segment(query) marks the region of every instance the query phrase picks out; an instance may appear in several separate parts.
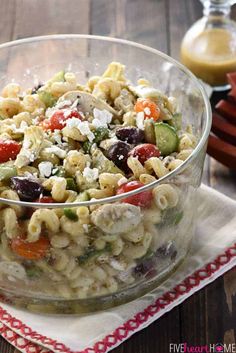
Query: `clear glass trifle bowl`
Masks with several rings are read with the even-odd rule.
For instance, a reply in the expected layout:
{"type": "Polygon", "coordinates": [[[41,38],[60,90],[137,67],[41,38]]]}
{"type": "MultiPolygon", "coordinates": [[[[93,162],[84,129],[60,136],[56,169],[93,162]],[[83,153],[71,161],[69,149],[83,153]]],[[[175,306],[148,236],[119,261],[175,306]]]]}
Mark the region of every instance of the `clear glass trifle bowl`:
{"type": "MultiPolygon", "coordinates": [[[[90,78],[100,76],[111,62],[119,62],[126,66],[125,75],[132,84],[142,79],[142,83],[149,81],[161,92],[176,99],[182,116],[182,129],[188,129],[197,141],[193,150],[171,169],[155,178],[149,173],[148,181],[142,176],[143,186],[126,192],[96,197],[96,187],[92,197],[70,198],[62,202],[65,191],[63,181],[54,193],[58,195],[57,202],[48,200],[44,202],[28,200],[17,196],[17,187],[27,189],[20,192],[32,193],[31,184],[19,185],[16,177],[13,190],[4,179],[9,173],[9,169],[5,169],[3,178],[0,171],[0,228],[1,235],[0,252],[0,293],[2,301],[14,305],[36,312],[76,314],[106,309],[135,299],[154,289],[173,273],[187,255],[195,229],[197,219],[196,208],[196,191],[200,185],[208,137],[211,125],[211,110],[208,98],[202,85],[186,68],[170,57],[154,49],[135,43],[118,39],[85,35],[54,35],[20,40],[0,45],[0,88],[2,89],[10,82],[17,82],[25,89],[35,86],[36,82],[45,82],[57,72],[64,70],[74,73],[80,85],[79,90],[83,90],[83,86],[90,78]],[[148,195],[152,198],[152,202],[145,203],[148,195]]],[[[104,173],[111,172],[109,164],[98,158],[96,168],[103,168],[104,173]]],[[[21,125],[14,130],[16,141],[24,126],[21,125]]],[[[52,149],[48,159],[51,164],[55,160],[52,149]]],[[[79,148],[80,144],[73,144],[73,150],[79,148]]],[[[0,121],[0,135],[3,122],[5,118],[0,121]]],[[[0,100],[0,112],[3,105],[0,100]]],[[[32,113],[29,107],[28,116],[32,113]]],[[[80,195],[84,195],[82,188],[80,195]]]]}

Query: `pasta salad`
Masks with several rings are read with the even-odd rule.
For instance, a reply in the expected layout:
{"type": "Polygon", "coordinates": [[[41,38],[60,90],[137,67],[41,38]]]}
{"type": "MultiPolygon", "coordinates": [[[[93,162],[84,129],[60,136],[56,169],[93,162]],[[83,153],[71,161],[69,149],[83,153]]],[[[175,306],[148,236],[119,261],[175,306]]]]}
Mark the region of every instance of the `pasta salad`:
{"type": "Polygon", "coordinates": [[[55,294],[67,298],[83,298],[115,292],[144,278],[155,268],[158,257],[173,262],[177,253],[173,240],[175,233],[167,240],[160,236],[161,222],[170,216],[172,225],[177,226],[183,216],[179,203],[180,196],[177,187],[166,183],[124,198],[120,202],[67,208],[66,203],[92,200],[119,195],[135,190],[164,176],[182,164],[195,148],[197,140],[190,127],[184,129],[176,98],[167,96],[154,87],[145,79],[140,79],[135,86],[125,76],[125,65],[112,61],[102,75],[90,77],[85,85],[78,83],[74,73],[61,71],[45,83],[23,93],[19,84],[11,83],[4,87],[0,101],[0,197],[12,200],[45,203],[65,203],[63,208],[38,208],[1,204],[0,215],[1,230],[0,261],[0,279],[21,281],[21,286],[37,288],[47,294],[55,294]]]}

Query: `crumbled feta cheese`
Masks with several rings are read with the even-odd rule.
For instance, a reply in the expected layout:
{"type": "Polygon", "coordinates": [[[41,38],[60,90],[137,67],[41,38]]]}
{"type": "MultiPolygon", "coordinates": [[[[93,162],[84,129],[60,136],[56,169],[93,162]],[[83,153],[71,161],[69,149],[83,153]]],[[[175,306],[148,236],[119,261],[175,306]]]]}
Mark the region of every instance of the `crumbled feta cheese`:
{"type": "Polygon", "coordinates": [[[44,151],[50,153],[54,154],[60,158],[62,159],[66,157],[66,153],[67,154],[65,150],[63,150],[57,146],[50,146],[52,147],[48,147],[44,149],[44,151]]]}
{"type": "Polygon", "coordinates": [[[21,123],[19,129],[22,129],[24,131],[28,126],[27,122],[25,121],[21,121],[21,123]]]}
{"type": "Polygon", "coordinates": [[[108,111],[104,109],[105,110],[100,110],[96,108],[94,108],[93,113],[94,118],[92,122],[92,125],[96,128],[103,127],[107,128],[107,126],[112,120],[112,114],[108,111]]]}
{"type": "Polygon", "coordinates": [[[56,167],[52,169],[52,175],[55,175],[58,171],[59,169],[56,167]]]}
{"type": "Polygon", "coordinates": [[[90,183],[97,180],[99,174],[99,170],[96,168],[85,167],[83,173],[83,175],[89,183],[90,183]]]}
{"type": "Polygon", "coordinates": [[[57,109],[61,109],[66,107],[70,107],[72,103],[72,101],[70,100],[64,100],[64,101],[57,103],[56,106],[57,109]]]}
{"type": "Polygon", "coordinates": [[[117,182],[118,186],[120,186],[125,183],[129,181],[128,180],[126,177],[122,177],[118,182],[118,184],[117,182]]]}
{"type": "Polygon", "coordinates": [[[39,163],[38,168],[40,173],[40,177],[48,177],[50,176],[52,171],[53,165],[51,162],[47,161],[39,163]]]}
{"type": "Polygon", "coordinates": [[[93,133],[90,129],[90,127],[88,121],[81,121],[80,119],[73,117],[72,118],[67,120],[66,125],[66,127],[71,128],[76,128],[80,131],[82,135],[87,136],[88,139],[91,143],[95,137],[93,133]]]}
{"type": "Polygon", "coordinates": [[[38,125],[41,121],[39,116],[37,116],[33,119],[32,120],[32,124],[34,125],[38,125]]]}
{"type": "Polygon", "coordinates": [[[27,140],[25,140],[24,139],[23,144],[24,149],[27,149],[31,147],[31,141],[27,140]]]}
{"type": "Polygon", "coordinates": [[[26,128],[28,128],[28,126],[27,122],[23,121],[21,121],[20,126],[18,129],[15,124],[13,124],[10,126],[12,131],[16,133],[24,133],[26,128]]]}
{"type": "Polygon", "coordinates": [[[136,118],[136,124],[139,129],[144,130],[144,112],[138,112],[136,118]]]}
{"type": "Polygon", "coordinates": [[[56,129],[55,131],[54,129],[53,137],[55,142],[60,145],[62,144],[62,137],[60,131],[61,130],[56,129]]]}
{"type": "MultiPolygon", "coordinates": [[[[82,123],[81,121],[79,125],[78,128],[80,131],[82,135],[86,135],[89,141],[92,142],[94,140],[95,136],[91,130],[90,131],[89,123],[87,121],[83,121],[82,123]]],[[[81,120],[77,119],[78,120],[80,121],[81,120]]]]}
{"type": "Polygon", "coordinates": [[[63,114],[65,118],[68,118],[70,115],[72,111],[71,109],[63,109],[63,114]]]}
{"type": "MultiPolygon", "coordinates": [[[[27,162],[27,160],[31,162],[34,162],[35,158],[35,154],[31,151],[26,149],[23,150],[23,148],[20,154],[22,161],[24,158],[27,162]]],[[[24,148],[26,148],[25,145],[24,148]]]]}
{"type": "Polygon", "coordinates": [[[149,116],[151,115],[151,111],[149,107],[145,107],[144,109],[144,113],[149,116]]]}
{"type": "Polygon", "coordinates": [[[78,127],[81,122],[80,120],[74,117],[71,117],[73,118],[67,120],[66,123],[66,127],[71,128],[78,128],[78,127]]]}
{"type": "Polygon", "coordinates": [[[46,109],[45,115],[47,118],[51,118],[53,114],[54,114],[57,109],[54,107],[49,108],[51,107],[47,108],[47,111],[46,109]]]}

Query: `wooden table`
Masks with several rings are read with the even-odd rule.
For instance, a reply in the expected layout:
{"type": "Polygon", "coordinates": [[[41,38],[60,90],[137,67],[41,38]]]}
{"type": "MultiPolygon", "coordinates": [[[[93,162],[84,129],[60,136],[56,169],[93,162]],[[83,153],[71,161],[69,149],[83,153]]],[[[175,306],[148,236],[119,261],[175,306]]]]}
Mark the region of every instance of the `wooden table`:
{"type": "MultiPolygon", "coordinates": [[[[180,42],[185,32],[195,20],[201,17],[202,9],[199,0],[0,0],[0,42],[4,42],[31,36],[61,33],[86,33],[120,37],[149,45],[178,58],[180,42]]],[[[179,306],[114,350],[114,352],[151,353],[169,353],[169,343],[177,343],[186,342],[190,345],[201,345],[220,342],[229,344],[236,342],[236,269],[234,269],[194,295],[179,306]]],[[[236,174],[223,167],[215,161],[207,157],[205,164],[203,181],[230,196],[236,198],[236,174]]],[[[18,352],[1,337],[0,342],[0,353],[18,352]]],[[[233,16],[236,20],[236,11],[234,7],[233,16]]]]}

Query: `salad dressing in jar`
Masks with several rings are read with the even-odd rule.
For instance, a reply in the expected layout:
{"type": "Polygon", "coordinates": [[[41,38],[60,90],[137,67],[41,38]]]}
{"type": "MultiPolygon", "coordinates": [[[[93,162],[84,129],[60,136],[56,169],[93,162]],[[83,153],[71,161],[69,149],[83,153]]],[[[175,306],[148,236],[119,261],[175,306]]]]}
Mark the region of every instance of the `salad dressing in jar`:
{"type": "Polygon", "coordinates": [[[236,23],[229,19],[230,5],[234,2],[227,0],[205,0],[207,1],[202,1],[204,5],[204,17],[195,23],[186,34],[182,42],[181,49],[181,57],[182,63],[188,67],[195,75],[217,89],[223,89],[227,83],[226,77],[226,73],[236,71],[236,23]]]}

